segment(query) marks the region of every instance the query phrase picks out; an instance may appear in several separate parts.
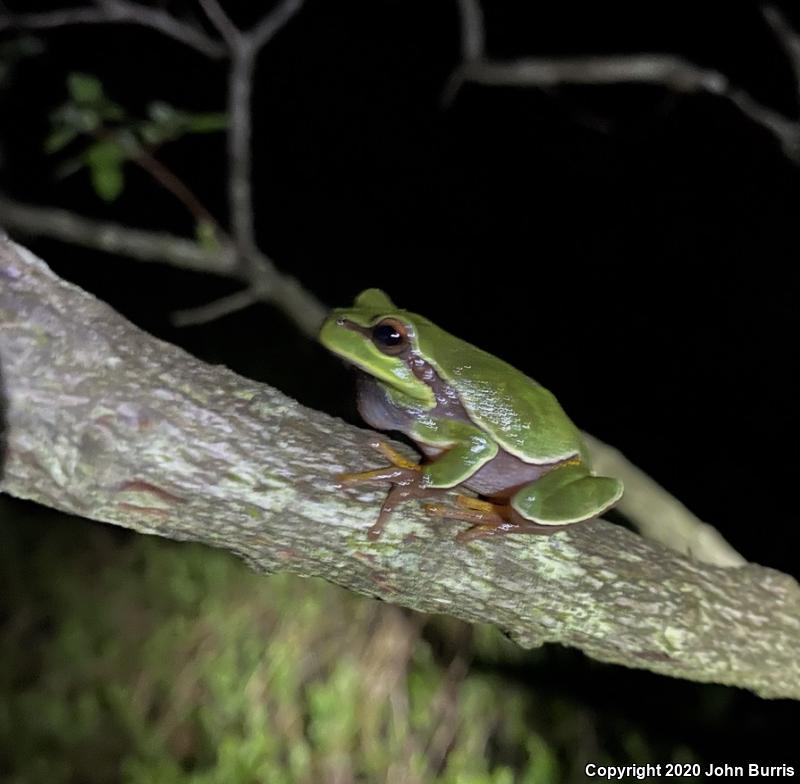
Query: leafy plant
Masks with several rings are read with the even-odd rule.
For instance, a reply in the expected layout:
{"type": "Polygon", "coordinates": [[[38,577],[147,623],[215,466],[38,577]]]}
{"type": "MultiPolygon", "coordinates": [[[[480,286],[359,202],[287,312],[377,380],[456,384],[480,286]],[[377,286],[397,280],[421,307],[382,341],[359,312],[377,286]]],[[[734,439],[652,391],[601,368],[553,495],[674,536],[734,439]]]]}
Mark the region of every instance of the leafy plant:
{"type": "Polygon", "coordinates": [[[226,115],[219,113],[194,113],[179,109],[163,101],[156,101],[148,105],[145,118],[134,117],[107,96],[102,82],[93,75],[74,72],[67,76],[67,100],[50,114],[50,132],[45,141],[45,152],[57,154],[77,141],[83,140],[87,142],[79,153],[62,163],[56,172],[61,176],[67,176],[86,168],[89,172],[94,191],[103,201],[112,202],[124,192],[125,182],[124,166],[129,161],[142,163],[146,159],[150,159],[157,148],[167,143],[176,141],[189,134],[209,133],[224,130],[226,126],[226,115]]]}
{"type": "MultiPolygon", "coordinates": [[[[502,675],[502,669],[470,669],[467,660],[479,650],[484,662],[536,662],[486,626],[473,634],[453,619],[427,618],[354,595],[317,580],[255,574],[230,555],[199,546],[115,532],[107,528],[56,518],[49,531],[34,507],[35,523],[23,516],[14,524],[5,516],[0,525],[0,599],[16,609],[0,627],[0,778],[12,784],[103,784],[111,780],[132,784],[303,784],[339,780],[374,782],[393,780],[431,784],[553,784],[580,779],[582,759],[574,749],[594,746],[593,761],[621,763],[658,756],[643,733],[627,728],[622,734],[625,759],[597,745],[591,722],[578,706],[545,698],[502,675]]],[[[678,748],[673,756],[691,760],[688,750],[678,748]]]]}

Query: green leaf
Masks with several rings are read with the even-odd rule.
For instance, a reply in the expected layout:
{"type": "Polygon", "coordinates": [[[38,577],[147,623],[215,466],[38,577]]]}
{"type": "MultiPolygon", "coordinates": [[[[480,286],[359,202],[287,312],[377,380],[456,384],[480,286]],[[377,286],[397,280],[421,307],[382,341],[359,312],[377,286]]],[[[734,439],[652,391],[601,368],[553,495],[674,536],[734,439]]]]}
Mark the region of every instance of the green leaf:
{"type": "Polygon", "coordinates": [[[91,182],[95,191],[99,197],[108,202],[114,201],[121,193],[124,187],[124,181],[123,164],[127,157],[126,152],[116,139],[108,139],[93,144],[87,151],[85,156],[86,162],[90,169],[91,182]]]}
{"type": "Polygon", "coordinates": [[[165,102],[153,102],[148,107],[148,115],[150,121],[142,125],[140,131],[144,140],[152,144],[156,144],[175,139],[187,133],[206,133],[224,130],[227,126],[227,115],[223,113],[212,112],[198,113],[189,113],[176,108],[165,102]]]}
{"type": "Polygon", "coordinates": [[[93,109],[79,106],[70,102],[62,105],[52,112],[50,116],[51,125],[54,129],[63,126],[71,128],[80,133],[90,132],[96,129],[100,122],[99,114],[93,109]]]}
{"type": "Polygon", "coordinates": [[[145,121],[138,126],[138,130],[141,137],[145,144],[151,147],[159,145],[168,140],[169,136],[161,126],[154,122],[149,121],[145,121]]]}
{"type": "Polygon", "coordinates": [[[112,202],[116,200],[122,192],[124,188],[124,175],[121,166],[107,165],[103,167],[91,167],[90,171],[91,181],[96,194],[102,199],[107,202],[112,202]]]}
{"type": "Polygon", "coordinates": [[[226,113],[199,113],[197,114],[186,114],[187,126],[187,130],[192,133],[205,133],[221,131],[226,129],[228,125],[228,118],[226,113]]]}
{"type": "Polygon", "coordinates": [[[67,78],[67,84],[69,93],[71,97],[76,103],[85,104],[91,104],[99,102],[103,99],[103,86],[99,79],[91,75],[77,72],[71,72],[67,78]]]}
{"type": "Polygon", "coordinates": [[[165,102],[160,101],[156,101],[149,104],[147,108],[148,116],[155,122],[162,125],[173,125],[180,121],[181,114],[176,108],[165,102]]]}
{"type": "Polygon", "coordinates": [[[45,141],[44,148],[46,153],[51,154],[55,153],[61,150],[74,140],[78,136],[78,132],[75,128],[63,126],[54,129],[47,137],[45,141]]]}
{"type": "Polygon", "coordinates": [[[215,250],[219,248],[219,243],[215,224],[205,219],[202,219],[196,222],[195,232],[198,243],[204,248],[208,250],[215,250]]]}
{"type": "Polygon", "coordinates": [[[94,166],[101,166],[117,164],[122,162],[127,156],[125,149],[115,137],[111,137],[92,144],[86,151],[86,159],[88,164],[94,166]]]}
{"type": "Polygon", "coordinates": [[[120,105],[108,100],[103,100],[98,109],[99,115],[103,120],[120,122],[126,118],[125,110],[120,105]]]}

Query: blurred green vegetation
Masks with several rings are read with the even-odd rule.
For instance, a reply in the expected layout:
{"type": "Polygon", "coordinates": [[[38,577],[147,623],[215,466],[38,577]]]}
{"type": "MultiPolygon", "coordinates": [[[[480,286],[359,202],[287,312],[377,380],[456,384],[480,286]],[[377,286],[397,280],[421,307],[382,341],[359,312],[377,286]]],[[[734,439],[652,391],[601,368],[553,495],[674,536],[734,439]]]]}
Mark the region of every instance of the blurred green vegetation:
{"type": "Polygon", "coordinates": [[[540,784],[582,780],[584,763],[690,760],[694,755],[679,746],[666,753],[629,725],[614,728],[620,739],[614,750],[603,746],[591,710],[552,694],[545,696],[504,675],[504,667],[536,668],[545,654],[523,652],[494,630],[416,614],[355,595],[322,582],[284,575],[258,576],[229,554],[195,545],[170,542],[60,516],[32,505],[0,500],[0,513],[12,506],[13,514],[0,515],[0,595],[5,605],[0,624],[0,779],[9,784],[92,784],[121,781],[131,784],[237,784],[241,782],[440,782],[444,784],[540,784]]]}

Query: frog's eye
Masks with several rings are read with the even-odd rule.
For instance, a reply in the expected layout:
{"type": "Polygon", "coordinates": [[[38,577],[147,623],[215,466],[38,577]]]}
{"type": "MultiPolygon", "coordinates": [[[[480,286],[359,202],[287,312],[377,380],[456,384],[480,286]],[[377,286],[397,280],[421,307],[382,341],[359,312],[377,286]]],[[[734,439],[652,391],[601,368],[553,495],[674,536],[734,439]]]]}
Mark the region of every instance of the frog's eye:
{"type": "Polygon", "coordinates": [[[371,332],[372,339],[376,346],[383,352],[390,355],[396,355],[401,353],[407,348],[408,342],[408,338],[406,329],[404,325],[395,319],[384,319],[372,327],[371,332]]]}

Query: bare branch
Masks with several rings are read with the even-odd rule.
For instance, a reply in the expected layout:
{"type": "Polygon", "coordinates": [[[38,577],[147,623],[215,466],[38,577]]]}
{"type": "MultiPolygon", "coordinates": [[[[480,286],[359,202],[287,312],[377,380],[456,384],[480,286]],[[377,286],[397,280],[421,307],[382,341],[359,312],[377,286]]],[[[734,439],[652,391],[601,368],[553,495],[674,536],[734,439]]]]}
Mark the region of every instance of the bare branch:
{"type": "Polygon", "coordinates": [[[380,461],[368,445],[373,436],[303,407],[274,390],[219,367],[206,365],[137,329],[105,305],[57,277],[27,250],[0,242],[0,355],[4,384],[7,450],[0,490],[81,516],[175,539],[199,541],[233,551],[257,569],[323,577],[352,590],[420,611],[450,614],[468,621],[493,623],[528,648],[553,640],[577,648],[598,659],[688,679],[737,685],[770,697],[800,698],[800,586],[789,576],[755,565],[724,569],[699,563],[600,520],[548,536],[513,536],[461,546],[453,538],[457,524],[433,523],[415,503],[400,507],[380,542],[365,537],[385,491],[341,490],[334,483],[338,471],[363,469],[380,461]]]}
{"type": "Polygon", "coordinates": [[[185,182],[147,150],[142,148],[130,158],[137,165],[145,171],[162,187],[174,196],[189,212],[197,223],[205,222],[215,227],[216,231],[221,232],[218,222],[197,196],[185,182]]]}
{"type": "Polygon", "coordinates": [[[199,0],[206,14],[226,42],[231,60],[228,83],[228,112],[229,122],[227,151],[229,168],[228,189],[231,232],[236,246],[245,260],[252,259],[256,251],[252,189],[252,96],[256,62],[259,51],[302,7],[304,0],[283,0],[250,31],[244,34],[232,21],[217,0],[199,0]]]}
{"type": "Polygon", "coordinates": [[[256,25],[247,35],[251,39],[253,47],[258,50],[267,44],[277,32],[285,26],[290,20],[303,6],[305,0],[283,0],[256,25]]]}
{"type": "Polygon", "coordinates": [[[216,0],[198,0],[201,6],[209,19],[220,34],[227,45],[229,53],[241,44],[242,34],[216,0]]]}
{"type": "Polygon", "coordinates": [[[207,35],[203,30],[177,19],[161,9],[148,7],[128,0],[106,0],[93,7],[66,9],[52,12],[15,14],[7,13],[0,13],[0,30],[15,27],[32,30],[54,29],[61,27],[82,24],[133,24],[152,29],[196,50],[209,58],[218,59],[224,56],[226,51],[223,45],[207,35]]]}
{"type": "Polygon", "coordinates": [[[177,311],[172,314],[172,322],[179,327],[193,326],[208,323],[246,308],[264,299],[260,294],[252,289],[244,289],[199,307],[177,311]]]}
{"type": "Polygon", "coordinates": [[[665,54],[640,54],[613,56],[591,56],[559,59],[553,58],[527,58],[510,61],[493,60],[465,63],[461,68],[464,79],[488,85],[532,87],[553,87],[566,84],[591,85],[630,83],[642,83],[662,85],[681,92],[694,92],[703,90],[717,94],[723,94],[728,86],[728,79],[717,71],[701,68],[678,56],[665,54]]]}
{"type": "Polygon", "coordinates": [[[616,508],[631,521],[645,538],[665,545],[683,554],[707,563],[725,567],[742,566],[746,561],[722,536],[716,529],[701,520],[639,468],[628,461],[621,452],[587,433],[583,433],[584,438],[589,448],[593,466],[600,475],[615,476],[622,480],[625,487],[625,494],[616,508]]]}
{"type": "Polygon", "coordinates": [[[479,0],[458,0],[461,24],[461,56],[463,64],[483,60],[485,52],[485,33],[482,9],[479,0]]]}
{"type": "Polygon", "coordinates": [[[269,257],[257,250],[253,250],[249,257],[250,264],[243,272],[245,278],[263,301],[270,303],[285,313],[306,336],[316,339],[317,335],[328,310],[316,296],[306,289],[297,279],[282,272],[269,257]]]}
{"type": "Polygon", "coordinates": [[[800,163],[800,121],[788,118],[782,114],[762,104],[746,92],[740,89],[730,89],[724,95],[746,116],[772,133],[781,145],[784,153],[794,164],[800,163]]]}
{"type": "Polygon", "coordinates": [[[466,80],[486,85],[551,88],[562,85],[599,85],[637,83],[657,85],[681,93],[705,92],[728,99],[746,116],[772,133],[781,144],[786,155],[795,162],[800,162],[800,124],[767,107],[742,90],[732,87],[726,76],[716,70],[699,67],[679,56],[654,54],[555,59],[529,58],[512,61],[478,61],[465,64],[455,71],[452,83],[456,88],[466,80]]]}
{"type": "MultiPolygon", "coordinates": [[[[213,273],[242,280],[248,284],[248,288],[201,307],[177,312],[172,318],[179,327],[207,322],[264,300],[280,309],[308,336],[315,337],[326,312],[326,307],[295,279],[280,272],[272,261],[259,251],[255,251],[246,269],[242,268],[232,247],[223,244],[218,250],[208,250],[193,241],[167,234],[136,230],[117,224],[90,220],[63,210],[19,204],[0,196],[0,225],[34,236],[43,236],[141,260],[160,262],[195,271],[213,273]]],[[[621,477],[627,489],[619,510],[631,519],[643,535],[706,562],[721,565],[738,565],[744,561],[712,527],[701,521],[642,471],[631,464],[614,448],[585,433],[598,472],[621,477]]]]}
{"type": "Polygon", "coordinates": [[[55,11],[30,14],[11,14],[0,7],[0,31],[16,27],[31,30],[49,29],[80,24],[109,23],[108,15],[100,10],[92,8],[86,8],[64,9],[55,11]]]}
{"type": "Polygon", "coordinates": [[[33,236],[47,237],[114,254],[124,255],[141,261],[167,263],[174,266],[199,272],[230,275],[235,272],[238,262],[234,249],[222,246],[219,250],[209,250],[194,241],[166,233],[134,229],[112,222],[89,219],[61,209],[29,205],[15,202],[0,195],[0,225],[33,236]]]}
{"type": "MultiPolygon", "coordinates": [[[[308,336],[315,337],[326,311],[326,307],[296,280],[280,272],[269,258],[256,251],[244,274],[233,247],[223,245],[217,250],[209,250],[190,240],[167,234],[136,230],[117,224],[90,220],[63,210],[19,204],[0,196],[0,225],[34,236],[43,236],[141,260],[166,263],[181,268],[217,274],[248,282],[247,289],[205,306],[176,313],[173,320],[180,326],[202,323],[230,313],[261,300],[279,308],[308,336]]],[[[652,479],[627,461],[617,450],[584,432],[598,472],[620,477],[626,485],[626,492],[619,508],[637,527],[643,535],[702,561],[719,565],[739,565],[743,560],[712,527],[701,521],[652,479]]]]}
{"type": "Polygon", "coordinates": [[[196,242],[165,233],[132,229],[116,223],[92,220],[61,209],[39,207],[17,203],[0,195],[0,226],[34,236],[51,238],[103,251],[127,256],[142,261],[167,263],[180,268],[221,275],[243,281],[256,292],[262,301],[272,304],[286,314],[305,335],[315,337],[327,310],[318,299],[294,278],[279,271],[272,260],[259,251],[253,250],[248,265],[243,268],[236,250],[225,242],[217,249],[206,249],[196,242]]]}
{"type": "MultiPolygon", "coordinates": [[[[458,0],[460,17],[462,63],[452,73],[443,92],[443,103],[450,104],[463,84],[468,81],[486,85],[550,88],[563,85],[599,85],[637,83],[656,85],[681,93],[703,92],[727,99],[745,116],[774,135],[788,158],[795,164],[800,164],[800,120],[789,117],[761,103],[744,90],[731,85],[727,77],[718,71],[699,66],[679,56],[667,54],[643,54],[565,58],[525,58],[512,61],[491,60],[485,57],[484,28],[479,0],[458,0]]],[[[797,100],[800,104],[800,38],[777,7],[766,6],[762,13],[788,56],[795,76],[797,100]]]]}
{"type": "Polygon", "coordinates": [[[257,52],[247,45],[232,50],[228,86],[228,109],[229,125],[227,139],[228,171],[228,187],[231,230],[235,243],[241,254],[246,257],[251,256],[256,247],[252,190],[252,96],[256,57],[257,52]]]}
{"type": "Polygon", "coordinates": [[[800,96],[800,36],[793,29],[779,9],[772,5],[762,8],[763,15],[785,52],[794,72],[795,81],[796,101],[800,96]]]}

